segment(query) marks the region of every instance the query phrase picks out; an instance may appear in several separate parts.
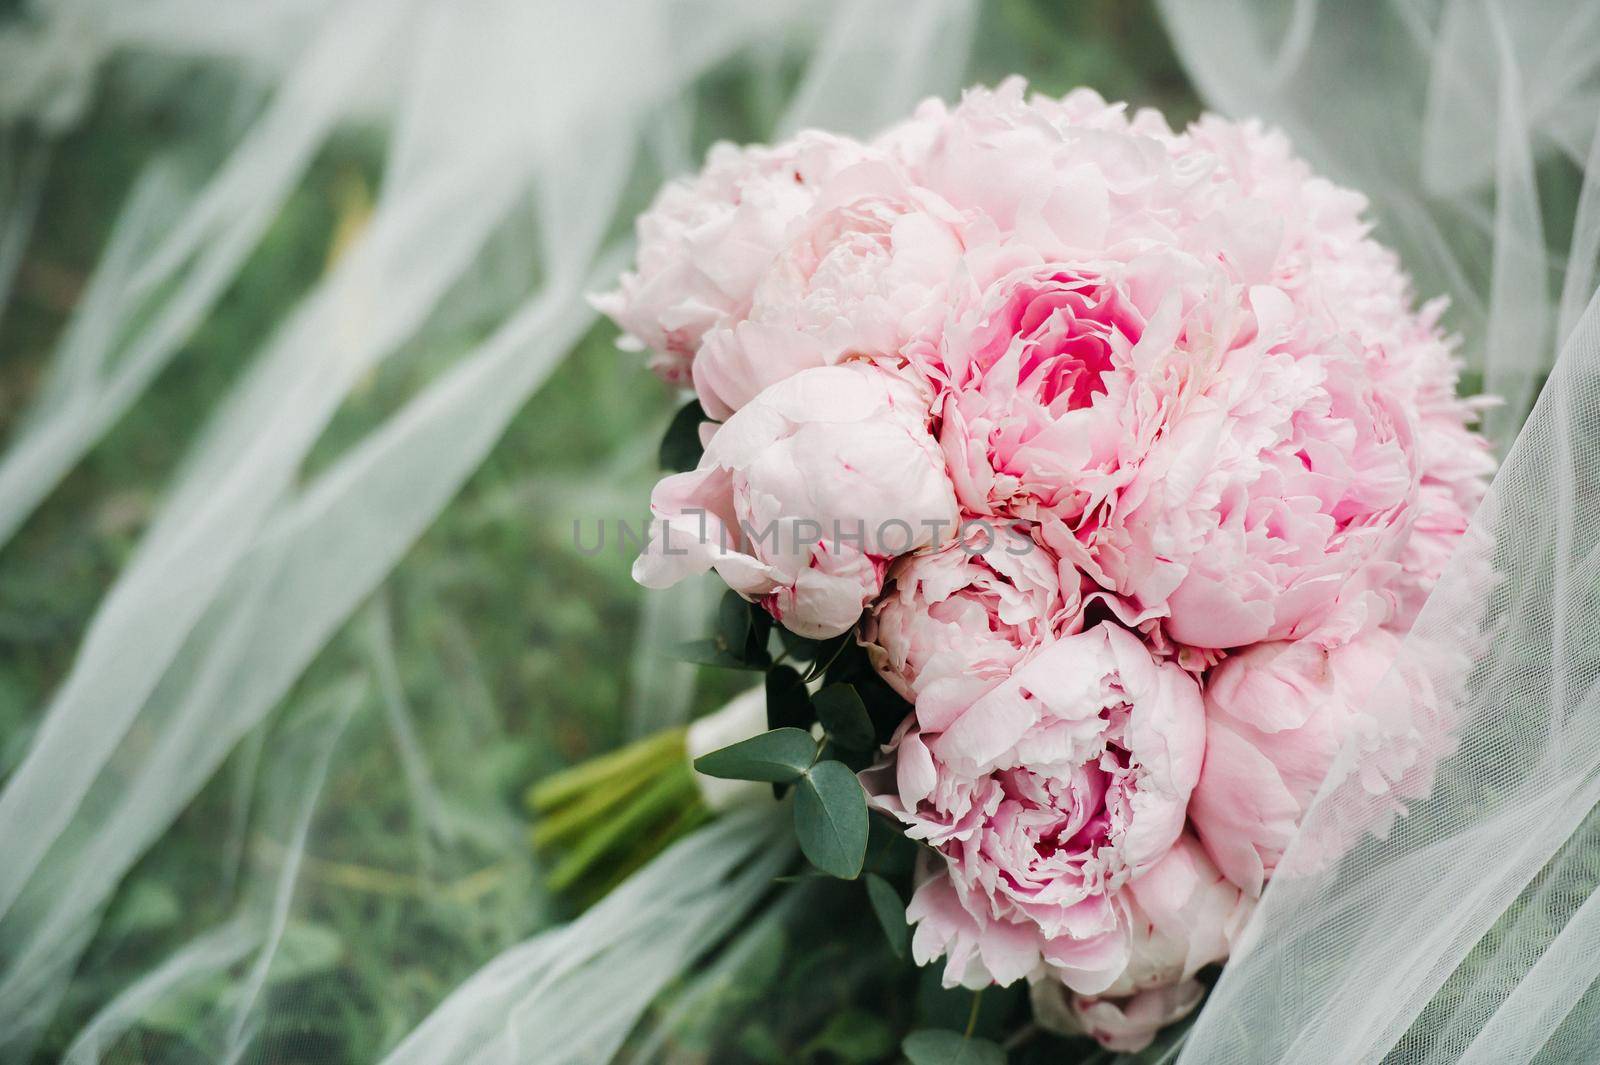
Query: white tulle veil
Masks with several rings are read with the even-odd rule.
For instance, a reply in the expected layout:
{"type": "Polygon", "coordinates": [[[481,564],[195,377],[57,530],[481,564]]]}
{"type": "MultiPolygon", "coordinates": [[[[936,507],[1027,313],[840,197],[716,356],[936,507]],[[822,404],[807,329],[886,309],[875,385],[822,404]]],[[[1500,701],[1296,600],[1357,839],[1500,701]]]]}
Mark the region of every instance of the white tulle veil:
{"type": "MultiPolygon", "coordinates": [[[[969,78],[977,4],[596,0],[585,3],[257,0],[55,0],[0,37],[0,308],[51,174],[51,143],[78,123],[95,80],[115,64],[122,90],[159,99],[226,86],[199,148],[153,164],[135,186],[0,465],[0,549],[150,386],[216,307],[330,138],[375,130],[384,140],[382,179],[365,224],[264,341],[195,437],[144,535],[95,610],[74,660],[0,791],[0,1059],[25,1060],[65,1005],[90,996],[99,1006],[71,1038],[68,1061],[137,1060],[121,1038],[153,1009],[177,1010],[207,1061],[251,1061],[262,1032],[295,1029],[314,1007],[276,994],[282,974],[329,950],[302,909],[345,898],[373,922],[427,922],[437,947],[424,973],[344,943],[334,964],[382,1008],[370,1056],[396,1062],[611,1060],[631,1034],[634,1060],[650,1060],[652,1034],[635,1030],[651,1001],[719,942],[718,961],[679,992],[677,1010],[763,939],[763,920],[745,921],[786,859],[760,812],[723,819],[685,839],[576,921],[555,923],[516,825],[490,813],[473,775],[451,771],[494,725],[473,701],[469,668],[450,719],[421,725],[398,678],[389,577],[594,319],[583,295],[611,278],[627,253],[628,214],[661,176],[688,170],[693,87],[733,61],[767,73],[766,127],[871,131],[969,78]],[[138,862],[160,862],[174,826],[215,836],[217,893],[231,901],[174,951],[130,965],[102,941],[116,889],[138,862]],[[385,745],[408,799],[404,811],[371,811],[339,777],[341,759],[356,744],[385,745]],[[409,382],[397,403],[339,432],[364,383],[385,372],[409,382]],[[361,818],[391,818],[398,842],[383,856],[341,851],[361,818]],[[429,341],[465,321],[478,343],[442,351],[429,341]]],[[[1592,1062],[1600,1045],[1600,820],[1600,451],[1600,137],[1600,4],[1479,0],[1166,0],[1162,14],[1181,58],[1209,106],[1282,125],[1319,168],[1370,195],[1383,239],[1399,249],[1424,294],[1448,293],[1469,374],[1507,401],[1488,416],[1505,461],[1473,530],[1420,619],[1383,699],[1433,692],[1458,748],[1403,817],[1330,863],[1324,846],[1372,803],[1358,773],[1331,778],[1196,1024],[1165,1056],[1183,1062],[1592,1062]]],[[[633,513],[648,484],[651,439],[584,477],[541,481],[539,493],[597,513],[633,513]]],[[[682,721],[692,674],[647,653],[635,661],[639,732],[682,721]]],[[[705,589],[647,599],[641,629],[679,628],[704,612],[705,589]]]]}
{"type": "Polygon", "coordinates": [[[1590,3],[1413,2],[1279,5],[1171,0],[1162,6],[1177,48],[1203,94],[1217,107],[1282,125],[1319,167],[1365,190],[1423,290],[1451,294],[1468,366],[1503,403],[1485,422],[1504,450],[1503,465],[1472,528],[1408,638],[1395,672],[1374,698],[1404,703],[1423,690],[1442,694],[1445,726],[1459,747],[1383,839],[1370,837],[1331,864],[1318,858],[1352,815],[1372,803],[1359,774],[1332,774],[1247,932],[1177,1060],[1184,1062],[1590,1062],[1600,1055],[1600,903],[1600,836],[1600,656],[1582,635],[1600,622],[1600,309],[1595,297],[1595,256],[1600,247],[1600,6],[1590,3]]]}

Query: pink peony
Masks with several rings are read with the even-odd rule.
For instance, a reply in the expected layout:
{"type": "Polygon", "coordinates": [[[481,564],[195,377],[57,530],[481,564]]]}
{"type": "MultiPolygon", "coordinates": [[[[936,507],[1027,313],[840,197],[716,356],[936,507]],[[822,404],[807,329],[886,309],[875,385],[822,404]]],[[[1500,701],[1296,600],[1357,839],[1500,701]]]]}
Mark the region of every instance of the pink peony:
{"type": "Polygon", "coordinates": [[[1399,557],[1409,536],[1419,477],[1419,461],[1407,412],[1363,374],[1359,358],[1336,344],[1312,348],[1284,293],[1267,285],[1235,293],[1231,287],[1208,289],[1174,337],[1174,355],[1162,358],[1130,387],[1136,410],[1156,410],[1157,427],[1132,429],[1151,441],[1123,488],[1069,524],[1083,564],[1143,614],[1166,615],[1165,632],[1178,643],[1222,649],[1304,634],[1320,624],[1346,593],[1382,586],[1400,572],[1399,557]]]}
{"type": "Polygon", "coordinates": [[[939,373],[951,383],[942,403],[940,438],[961,503],[973,512],[1034,519],[1080,514],[1089,502],[1114,490],[1128,443],[1121,417],[1124,381],[1117,368],[1131,372],[1134,347],[1143,333],[1144,319],[1121,282],[1125,269],[1118,263],[1096,268],[1049,263],[1020,266],[1003,276],[973,300],[974,306],[951,322],[936,357],[939,373]],[[1097,404],[1110,388],[1119,394],[1097,404]]]}
{"type": "Polygon", "coordinates": [[[1036,1017],[1043,1026],[1060,1033],[1088,1033],[1110,1049],[1133,1052],[1149,1044],[1158,1029],[1188,1014],[1201,999],[1204,989],[1193,977],[1202,967],[1226,959],[1254,903],[1218,872],[1194,837],[1186,832],[1158,863],[1132,880],[1121,898],[1127,908],[1132,938],[1129,963],[1120,976],[1098,996],[1075,994],[1055,980],[1036,981],[1032,989],[1036,1017]]]}
{"type": "Polygon", "coordinates": [[[1363,373],[1358,361],[1337,347],[1300,356],[1293,308],[1282,292],[1265,285],[1244,290],[1185,256],[1162,254],[1120,263],[1032,265],[1000,277],[945,333],[935,362],[950,384],[940,403],[941,439],[961,503],[973,511],[1041,520],[1046,541],[1124,603],[1118,614],[1128,620],[1164,619],[1165,632],[1176,642],[1204,648],[1227,648],[1304,632],[1321,622],[1349,586],[1377,586],[1399,573],[1420,475],[1409,420],[1363,373]]]}
{"type": "MultiPolygon", "coordinates": [[[[950,106],[934,101],[867,144],[810,133],[772,149],[718,149],[700,178],[665,192],[641,225],[640,269],[600,303],[719,419],[700,469],[662,481],[651,503],[662,528],[635,570],[653,586],[710,568],[805,636],[858,631],[876,670],[914,706],[880,764],[861,775],[875,806],[929,846],[910,910],[919,962],[944,957],[946,982],[973,987],[1030,978],[1040,1009],[1118,1049],[1133,1049],[1199,1001],[1198,968],[1222,960],[1268,878],[1294,873],[1284,848],[1314,864],[1339,854],[1430,786],[1434,764],[1449,747],[1448,694],[1387,668],[1481,501],[1494,462],[1474,423],[1480,403],[1456,397],[1457,365],[1438,301],[1420,308],[1394,254],[1370,238],[1364,198],[1314,175],[1278,133],[1208,115],[1182,131],[1081,89],[1059,100],[1031,96],[1015,78],[950,106]],[[810,543],[761,537],[773,523],[817,529],[810,543]],[[1305,821],[1324,778],[1353,781],[1305,821]],[[987,522],[988,533],[956,532],[957,517],[987,522]]],[[[1459,652],[1417,645],[1416,656],[1459,652]]]]}
{"type": "Polygon", "coordinates": [[[1251,911],[1254,902],[1220,873],[1196,838],[1186,831],[1158,862],[1133,880],[1127,895],[1133,933],[1131,956],[1128,967],[1104,993],[1108,997],[1126,996],[1190,979],[1204,966],[1225,959],[1251,911]]]}
{"type": "Polygon", "coordinates": [[[1207,758],[1189,810],[1194,829],[1220,870],[1252,896],[1259,894],[1296,832],[1303,816],[1344,745],[1367,731],[1380,730],[1388,736],[1387,750],[1373,752],[1368,769],[1378,772],[1386,760],[1400,760],[1384,770],[1395,778],[1407,768],[1419,745],[1393,742],[1405,729],[1406,706],[1399,700],[1376,700],[1376,689],[1394,661],[1400,640],[1381,628],[1350,637],[1337,634],[1259,645],[1228,659],[1211,674],[1206,688],[1207,758]]]}
{"type": "Polygon", "coordinates": [[[1198,980],[1187,979],[1174,984],[1159,986],[1124,997],[1075,995],[1059,983],[1048,981],[1037,982],[1030,988],[1035,1020],[1043,1029],[1067,1035],[1088,1035],[1109,1050],[1121,1053],[1136,1053],[1148,1047],[1160,1029],[1190,1014],[1204,997],[1205,988],[1198,980]]]}
{"type": "Polygon", "coordinates": [[[689,385],[693,359],[705,332],[726,316],[744,315],[760,277],[783,245],[788,226],[812,207],[821,181],[871,154],[854,140],[810,130],[783,145],[742,148],[725,142],[713,146],[701,174],[666,185],[636,224],[639,245],[636,269],[621,276],[618,289],[594,299],[595,306],[614,320],[624,333],[622,347],[651,350],[650,368],[670,384],[689,385]]]}
{"type": "Polygon", "coordinates": [[[810,213],[791,224],[786,245],[761,276],[747,315],[729,315],[707,333],[692,370],[695,387],[705,409],[715,418],[727,417],[764,388],[800,370],[835,363],[851,357],[872,357],[894,363],[903,344],[935,327],[943,317],[943,291],[961,256],[960,215],[935,195],[909,185],[891,165],[874,160],[852,166],[825,182],[810,213]]]}
{"type": "Polygon", "coordinates": [[[918,926],[912,947],[920,964],[944,955],[946,984],[975,987],[1052,974],[1081,994],[1103,993],[1124,973],[1131,957],[1133,935],[1124,894],[1130,881],[1157,864],[1179,838],[1203,755],[1204,727],[1200,697],[1193,680],[1175,665],[1157,663],[1134,635],[1107,623],[1043,648],[951,720],[924,720],[921,705],[897,735],[890,760],[862,774],[873,804],[943,856],[943,867],[926,871],[907,914],[918,926]]]}
{"type": "Polygon", "coordinates": [[[955,291],[943,334],[911,345],[912,360],[947,391],[935,405],[958,496],[971,511],[1044,521],[1049,542],[1121,600],[1117,615],[1180,644],[1215,650],[1301,635],[1317,627],[1347,589],[1380,589],[1403,624],[1415,611],[1414,589],[1427,586],[1482,491],[1489,468],[1485,446],[1468,427],[1472,410],[1453,396],[1455,369],[1433,312],[1412,312],[1409,289],[1391,254],[1367,238],[1361,197],[1312,176],[1274,134],[1210,118],[1181,135],[1147,112],[1133,117],[1083,91],[1062,100],[1025,99],[1019,81],[993,92],[973,91],[954,110],[931,104],[883,145],[919,180],[984,224],[970,223],[965,260],[973,288],[955,291]]]}
{"type": "Polygon", "coordinates": [[[653,536],[634,566],[634,578],[648,587],[664,587],[713,567],[734,590],[761,603],[790,630],[808,637],[829,637],[850,629],[879,590],[889,562],[898,554],[940,543],[955,533],[957,516],[953,495],[928,428],[927,404],[910,384],[869,364],[855,364],[806,370],[767,389],[715,431],[696,470],[664,478],[652,493],[653,536]]]}
{"type": "Polygon", "coordinates": [[[1297,313],[1358,351],[1377,388],[1410,417],[1419,478],[1410,535],[1399,557],[1400,572],[1390,587],[1399,607],[1393,622],[1400,630],[1408,628],[1481,500],[1495,465],[1488,441],[1472,427],[1485,401],[1457,396],[1459,366],[1452,339],[1439,328],[1446,302],[1436,299],[1417,309],[1411,283],[1394,252],[1369,238],[1365,196],[1317,176],[1295,155],[1287,138],[1254,122],[1235,123],[1205,115],[1185,133],[1192,146],[1222,158],[1241,189],[1267,207],[1283,228],[1274,282],[1289,295],[1297,313]]]}
{"type": "Polygon", "coordinates": [[[1174,169],[1167,157],[1174,134],[1156,111],[1140,110],[1130,119],[1123,104],[1109,104],[1093,90],[1077,89],[1060,100],[1026,95],[1024,80],[1013,77],[994,89],[969,89],[954,109],[934,99],[920,106],[913,119],[884,133],[878,145],[910,171],[914,179],[963,210],[976,210],[1003,230],[1017,230],[1033,245],[1062,240],[1077,250],[1098,252],[1124,236],[1165,235],[1171,219],[1132,211],[1153,195],[1171,200],[1171,192],[1204,179],[1203,168],[1174,169]],[[1110,227],[1137,225],[1117,233],[1110,227]]]}
{"type": "Polygon", "coordinates": [[[965,523],[966,537],[935,552],[913,554],[899,560],[891,570],[884,591],[867,618],[860,638],[876,667],[894,689],[917,706],[922,722],[951,721],[1041,648],[1082,626],[1081,576],[1032,539],[1026,526],[999,527],[979,521],[965,523]]]}

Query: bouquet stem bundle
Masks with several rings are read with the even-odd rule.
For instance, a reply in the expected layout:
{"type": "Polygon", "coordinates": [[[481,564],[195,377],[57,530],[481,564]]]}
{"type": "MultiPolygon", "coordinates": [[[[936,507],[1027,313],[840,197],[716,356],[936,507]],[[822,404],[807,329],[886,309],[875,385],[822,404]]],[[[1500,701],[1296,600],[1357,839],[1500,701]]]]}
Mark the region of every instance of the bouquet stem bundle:
{"type": "Polygon", "coordinates": [[[661,732],[623,748],[556,773],[528,789],[527,806],[538,818],[528,834],[535,849],[555,858],[546,878],[547,885],[555,892],[573,891],[581,900],[597,899],[671,843],[710,819],[711,813],[700,793],[686,750],[686,727],[661,732]]]}

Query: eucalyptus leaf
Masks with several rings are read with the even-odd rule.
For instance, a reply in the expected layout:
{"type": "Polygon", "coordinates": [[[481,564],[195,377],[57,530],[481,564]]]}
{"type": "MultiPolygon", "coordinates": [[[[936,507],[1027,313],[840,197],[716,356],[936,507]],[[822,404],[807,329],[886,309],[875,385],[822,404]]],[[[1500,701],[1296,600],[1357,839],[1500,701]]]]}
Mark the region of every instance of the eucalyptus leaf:
{"type": "Polygon", "coordinates": [[[802,636],[782,626],[778,626],[778,634],[783,647],[790,658],[809,663],[817,658],[819,650],[823,645],[823,641],[802,636]]]}
{"type": "Polygon", "coordinates": [[[751,626],[750,617],[750,604],[732,589],[725,592],[718,604],[716,638],[730,651],[742,657],[746,648],[751,626]]]}
{"type": "Polygon", "coordinates": [[[778,665],[767,671],[765,682],[767,718],[768,727],[773,729],[785,727],[807,728],[814,717],[810,697],[797,671],[787,665],[778,665]]]}
{"type": "Polygon", "coordinates": [[[766,669],[766,664],[751,662],[731,652],[716,638],[706,638],[679,643],[673,649],[673,657],[696,664],[722,668],[759,671],[766,669]]]}
{"type": "Polygon", "coordinates": [[[890,883],[876,873],[868,873],[864,878],[869,901],[888,941],[890,947],[897,958],[907,957],[910,937],[910,927],[907,920],[906,907],[899,894],[890,883]]]}
{"type": "Polygon", "coordinates": [[[773,619],[765,609],[754,603],[748,603],[747,608],[749,625],[746,643],[743,654],[746,660],[766,666],[771,664],[771,656],[768,650],[769,637],[773,627],[773,619]]]}
{"type": "Polygon", "coordinates": [[[700,425],[709,419],[699,401],[691,401],[675,414],[661,442],[658,454],[659,464],[664,469],[681,472],[694,469],[698,464],[703,452],[700,436],[700,425]]]}
{"type": "Polygon", "coordinates": [[[802,852],[818,869],[843,879],[854,879],[860,874],[864,861],[869,829],[869,820],[865,795],[854,773],[840,761],[822,761],[810,767],[796,785],[794,815],[797,834],[802,852]]]}
{"type": "Polygon", "coordinates": [[[697,758],[694,763],[695,770],[708,776],[729,779],[782,783],[796,780],[808,771],[817,756],[817,744],[810,734],[797,728],[779,728],[747,739],[697,758]]]}
{"type": "Polygon", "coordinates": [[[859,751],[869,749],[874,745],[875,733],[872,721],[860,696],[851,684],[837,683],[822,688],[812,699],[817,718],[832,738],[843,748],[859,751]]]}
{"type": "Polygon", "coordinates": [[[911,1065],[1004,1065],[1008,1057],[1000,1046],[988,1040],[971,1037],[949,1030],[926,1029],[909,1033],[902,1044],[902,1050],[911,1065]]]}
{"type": "Polygon", "coordinates": [[[714,633],[709,642],[713,649],[711,653],[718,660],[708,664],[728,665],[732,668],[766,669],[772,661],[766,649],[767,637],[770,630],[770,618],[764,610],[746,600],[736,592],[728,590],[719,602],[714,633]]]}
{"type": "Polygon", "coordinates": [[[832,881],[837,878],[813,868],[801,870],[796,873],[775,877],[773,882],[780,884],[799,884],[820,881],[832,881]]]}
{"type": "Polygon", "coordinates": [[[849,1008],[833,1015],[824,1027],[802,1050],[808,1058],[822,1053],[851,1065],[864,1065],[881,1060],[892,1053],[895,1043],[894,1033],[886,1021],[860,1008],[849,1008]]]}
{"type": "Polygon", "coordinates": [[[841,657],[847,654],[849,649],[856,646],[853,630],[816,644],[812,660],[812,665],[805,675],[805,679],[809,682],[823,677],[841,657]]]}

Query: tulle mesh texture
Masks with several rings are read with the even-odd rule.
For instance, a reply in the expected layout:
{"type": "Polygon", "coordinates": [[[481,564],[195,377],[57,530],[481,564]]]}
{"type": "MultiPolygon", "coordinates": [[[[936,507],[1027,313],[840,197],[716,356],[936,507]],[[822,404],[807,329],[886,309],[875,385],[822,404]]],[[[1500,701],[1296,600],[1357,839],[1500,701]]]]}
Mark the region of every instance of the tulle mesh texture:
{"type": "MultiPolygon", "coordinates": [[[[1592,32],[1575,41],[1600,15],[1593,3],[1513,4],[1482,0],[1282,4],[1219,0],[1162,5],[1179,51],[1205,96],[1224,111],[1261,114],[1283,126],[1317,164],[1366,191],[1424,292],[1449,293],[1468,368],[1505,401],[1486,422],[1507,450],[1498,479],[1374,701],[1402,722],[1431,696],[1433,741],[1454,749],[1431,780],[1414,780],[1402,817],[1358,773],[1332,773],[1181,1053],[1181,1062],[1592,1062],[1600,1059],[1594,895],[1600,876],[1595,809],[1600,789],[1600,655],[1583,635],[1600,622],[1600,313],[1593,301],[1599,202],[1600,69],[1592,32]]],[[[1346,770],[1364,757],[1348,750],[1346,770]]]]}
{"type": "Polygon", "coordinates": [[[1600,334],[1600,311],[1592,309],[1579,325],[1542,399],[1508,458],[1465,544],[1408,638],[1395,673],[1374,695],[1390,713],[1406,714],[1408,698],[1422,690],[1442,691],[1458,751],[1441,764],[1425,798],[1412,800],[1386,830],[1338,856],[1352,824],[1369,826],[1375,799],[1359,772],[1325,785],[1188,1041],[1182,1060],[1205,1062],[1583,1062],[1595,1060],[1595,905],[1589,903],[1600,873],[1594,808],[1600,796],[1600,656],[1580,634],[1600,623],[1600,334]]]}
{"type": "MultiPolygon", "coordinates": [[[[80,117],[98,72],[114,61],[132,91],[218,113],[227,144],[210,171],[193,166],[212,145],[174,144],[186,166],[154,165],[130,198],[29,411],[0,462],[0,547],[149,387],[226,292],[321,149],[342,132],[381,131],[386,152],[370,215],[257,352],[199,433],[135,550],[96,609],[75,660],[0,794],[0,1059],[25,1061],[63,1008],[99,1007],[70,1043],[70,1061],[252,1061],[269,1044],[301,1061],[330,1060],[323,1015],[362,1011],[368,1060],[603,1061],[618,1047],[651,997],[739,920],[787,858],[771,829],[740,818],[713,827],[582,921],[516,944],[553,920],[524,838],[474,766],[501,726],[474,685],[471,641],[456,631],[435,634],[458,675],[443,721],[407,704],[392,632],[407,606],[378,588],[595,318],[583,297],[616,274],[623,257],[635,170],[653,182],[689,165],[690,87],[734,61],[761,69],[774,133],[813,123],[864,132],[905,114],[922,95],[955,90],[964,67],[972,5],[737,3],[712,0],[554,4],[287,0],[46,1],[1,36],[0,295],[43,186],[38,156],[80,117]],[[178,819],[215,846],[204,867],[174,873],[224,915],[168,917],[195,934],[171,954],[140,952],[138,908],[167,900],[110,901],[134,864],[166,862],[178,819]],[[373,377],[401,366],[415,385],[355,440],[330,431],[373,377]],[[310,963],[343,991],[314,1001],[282,991],[310,963]],[[332,908],[374,929],[360,941],[331,943],[318,930],[332,908]],[[397,808],[375,807],[361,774],[378,771],[406,782],[397,808]],[[415,929],[428,957],[386,955],[383,931],[415,929]],[[153,1015],[183,1038],[149,1037],[153,1015]],[[104,921],[133,931],[94,940],[104,921]]],[[[538,482],[540,504],[556,512],[632,516],[654,457],[642,426],[639,446],[583,478],[538,482]]],[[[637,729],[681,723],[692,671],[640,655],[637,729]]],[[[675,633],[703,618],[703,591],[653,600],[641,624],[675,633]]]]}

